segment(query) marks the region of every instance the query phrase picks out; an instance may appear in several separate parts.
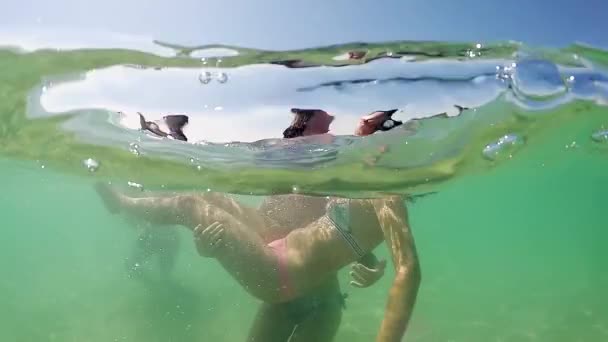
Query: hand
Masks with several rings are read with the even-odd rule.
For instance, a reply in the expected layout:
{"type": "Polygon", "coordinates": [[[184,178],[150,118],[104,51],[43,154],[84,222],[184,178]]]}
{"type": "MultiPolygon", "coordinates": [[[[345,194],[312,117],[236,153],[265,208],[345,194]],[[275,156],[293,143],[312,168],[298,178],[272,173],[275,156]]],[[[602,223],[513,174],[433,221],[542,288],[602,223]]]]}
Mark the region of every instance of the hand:
{"type": "Polygon", "coordinates": [[[204,227],[200,224],[196,226],[193,232],[194,236],[194,240],[198,253],[203,257],[214,257],[218,251],[219,248],[223,246],[223,240],[224,228],[219,222],[215,222],[210,225],[206,227],[204,227]]]}
{"type": "Polygon", "coordinates": [[[382,145],[378,147],[378,154],[376,155],[369,155],[363,158],[363,162],[367,165],[366,166],[372,167],[376,166],[377,163],[381,156],[389,151],[389,146],[387,145],[382,145]]]}
{"type": "Polygon", "coordinates": [[[385,145],[387,144],[379,146],[378,150],[380,154],[383,154],[389,151],[389,145],[385,145]]]}
{"type": "Polygon", "coordinates": [[[360,288],[365,288],[370,286],[376,283],[384,274],[386,266],[386,260],[382,260],[376,264],[374,268],[369,268],[358,262],[352,265],[352,270],[349,274],[353,280],[352,280],[349,285],[360,288]]]}

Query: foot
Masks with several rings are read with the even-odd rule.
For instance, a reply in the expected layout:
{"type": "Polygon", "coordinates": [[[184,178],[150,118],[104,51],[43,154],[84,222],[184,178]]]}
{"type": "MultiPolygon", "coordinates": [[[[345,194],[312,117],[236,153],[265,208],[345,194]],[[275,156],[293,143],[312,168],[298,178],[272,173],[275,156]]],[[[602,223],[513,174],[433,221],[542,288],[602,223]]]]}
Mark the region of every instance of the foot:
{"type": "Polygon", "coordinates": [[[115,214],[119,213],[121,209],[119,203],[118,193],[107,184],[100,182],[95,185],[95,189],[98,194],[102,200],[106,208],[110,213],[115,214]]]}
{"type": "Polygon", "coordinates": [[[215,257],[220,249],[223,245],[224,228],[220,223],[215,222],[210,225],[211,226],[205,227],[201,225],[196,226],[194,230],[194,239],[197,250],[199,254],[203,257],[215,257]]]}

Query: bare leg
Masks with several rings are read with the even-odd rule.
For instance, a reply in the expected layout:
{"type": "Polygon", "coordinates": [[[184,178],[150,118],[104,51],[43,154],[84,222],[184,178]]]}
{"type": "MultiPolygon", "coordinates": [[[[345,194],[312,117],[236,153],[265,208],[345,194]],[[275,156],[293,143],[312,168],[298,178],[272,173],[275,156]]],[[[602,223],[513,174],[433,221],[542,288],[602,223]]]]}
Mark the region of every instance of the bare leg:
{"type": "Polygon", "coordinates": [[[342,314],[342,307],[336,304],[334,304],[316,312],[303,322],[297,326],[289,342],[307,342],[311,341],[320,342],[329,342],[333,341],[341,322],[342,314]]]}
{"type": "Polygon", "coordinates": [[[256,209],[240,203],[236,200],[224,194],[215,192],[206,192],[201,195],[208,203],[224,210],[236,219],[240,221],[256,227],[263,227],[266,223],[259,213],[256,209]]]}
{"type": "Polygon", "coordinates": [[[124,212],[153,224],[166,225],[176,224],[185,226],[192,230],[199,226],[209,226],[216,221],[232,228],[225,233],[229,238],[221,250],[223,258],[217,257],[223,266],[243,287],[255,297],[265,300],[269,298],[277,301],[280,297],[280,289],[277,273],[277,257],[255,231],[223,210],[212,205],[201,196],[193,195],[161,196],[140,198],[128,197],[102,184],[96,187],[107,208],[114,212],[124,212]]]}
{"type": "MultiPolygon", "coordinates": [[[[292,299],[300,294],[318,286],[340,268],[355,260],[356,254],[340,240],[330,219],[323,217],[304,228],[293,229],[284,239],[284,247],[274,246],[274,250],[267,246],[256,233],[252,232],[244,226],[236,226],[224,225],[224,235],[220,238],[225,247],[221,246],[215,250],[215,254],[206,254],[204,249],[214,249],[213,237],[220,239],[213,230],[207,231],[208,227],[197,228],[195,232],[195,240],[200,254],[215,257],[232,276],[236,278],[254,296],[266,302],[278,302],[292,299]],[[274,286],[264,286],[260,289],[260,282],[249,283],[243,277],[250,274],[247,278],[254,279],[256,273],[259,282],[261,271],[268,272],[265,276],[267,280],[266,284],[274,286]],[[281,269],[287,270],[291,284],[280,284],[281,269]],[[290,294],[281,296],[281,285],[290,287],[290,294]],[[262,254],[266,255],[263,260],[255,259],[262,254]],[[256,253],[256,249],[263,250],[256,253]],[[270,282],[272,278],[274,283],[270,282]]],[[[373,239],[381,239],[382,234],[379,228],[377,233],[371,235],[373,239]]],[[[377,221],[373,208],[369,204],[369,211],[374,218],[367,221],[377,221]]],[[[368,226],[365,220],[358,218],[358,224],[368,226]]],[[[375,247],[373,241],[366,247],[375,247]]]]}
{"type": "Polygon", "coordinates": [[[153,224],[164,225],[178,224],[192,227],[197,197],[191,195],[146,197],[140,198],[130,197],[120,193],[116,190],[105,184],[100,183],[96,185],[96,190],[103,201],[107,209],[112,213],[117,213],[124,212],[130,215],[153,224]]]}
{"type": "Polygon", "coordinates": [[[198,194],[191,193],[178,195],[162,194],[152,194],[147,197],[130,197],[122,194],[104,183],[97,183],[96,190],[110,213],[118,213],[124,210],[128,214],[155,224],[178,224],[187,225],[191,228],[200,222],[193,222],[191,217],[198,210],[197,206],[206,204],[218,209],[260,233],[265,232],[267,223],[263,217],[255,209],[239,203],[235,200],[223,194],[207,192],[198,194]]]}
{"type": "Polygon", "coordinates": [[[281,302],[281,288],[278,271],[279,261],[277,256],[272,249],[265,244],[257,233],[240,224],[228,225],[229,229],[225,229],[221,223],[215,222],[208,226],[198,225],[194,230],[194,240],[198,251],[201,256],[212,257],[216,258],[226,270],[231,275],[240,283],[242,287],[255,297],[267,302],[281,302]]]}
{"type": "Polygon", "coordinates": [[[285,311],[283,306],[279,304],[274,304],[262,303],[257,313],[252,327],[246,342],[287,342],[292,333],[295,328],[295,324],[290,320],[285,311]]]}
{"type": "Polygon", "coordinates": [[[319,292],[320,298],[325,300],[318,309],[311,313],[311,315],[301,322],[299,322],[289,342],[306,342],[310,341],[321,342],[332,342],[339,328],[341,322],[343,306],[343,302],[340,300],[341,294],[339,283],[335,272],[321,288],[319,292]]]}
{"type": "Polygon", "coordinates": [[[340,298],[340,289],[337,274],[333,273],[324,284],[291,302],[276,304],[263,304],[260,309],[249,334],[248,342],[263,341],[276,342],[307,342],[311,341],[326,342],[332,341],[339,327],[341,320],[343,304],[340,298]]]}
{"type": "Polygon", "coordinates": [[[174,195],[162,194],[151,194],[147,197],[132,197],[125,195],[105,184],[100,183],[96,185],[96,190],[109,211],[113,213],[123,212],[134,217],[156,225],[183,225],[192,230],[198,224],[208,225],[216,221],[232,225],[236,223],[241,224],[245,223],[250,227],[263,221],[253,217],[255,212],[239,205],[230,199],[218,194],[211,195],[189,194],[174,195]]]}

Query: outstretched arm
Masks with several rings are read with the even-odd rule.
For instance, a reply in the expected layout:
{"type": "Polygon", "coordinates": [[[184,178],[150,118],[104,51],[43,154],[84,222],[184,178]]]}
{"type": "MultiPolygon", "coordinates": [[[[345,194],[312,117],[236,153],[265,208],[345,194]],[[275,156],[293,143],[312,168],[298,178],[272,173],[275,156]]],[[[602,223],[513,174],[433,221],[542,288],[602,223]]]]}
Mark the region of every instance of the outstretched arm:
{"type": "Polygon", "coordinates": [[[395,278],[391,287],[384,317],[377,340],[384,342],[401,341],[412,313],[421,279],[421,273],[414,241],[408,222],[407,210],[401,198],[396,197],[372,201],[392,257],[395,269],[395,278]]]}

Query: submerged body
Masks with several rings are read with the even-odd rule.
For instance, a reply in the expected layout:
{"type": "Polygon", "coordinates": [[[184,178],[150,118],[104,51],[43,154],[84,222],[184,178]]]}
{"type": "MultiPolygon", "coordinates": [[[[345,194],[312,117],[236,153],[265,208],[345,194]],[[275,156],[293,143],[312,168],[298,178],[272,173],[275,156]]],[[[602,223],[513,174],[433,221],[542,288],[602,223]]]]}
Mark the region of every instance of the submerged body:
{"type": "MultiPolygon", "coordinates": [[[[98,187],[99,192],[110,210],[116,212],[121,211],[159,223],[183,225],[193,230],[220,222],[226,229],[218,229],[217,225],[212,229],[213,233],[200,240],[204,242],[221,235],[222,246],[214,249],[212,254],[233,277],[251,294],[267,303],[284,303],[316,291],[324,287],[337,270],[357,260],[360,256],[336,226],[336,221],[326,214],[305,226],[281,233],[275,231],[275,240],[262,238],[268,235],[257,233],[269,230],[265,218],[254,210],[241,206],[234,207],[219,194],[206,195],[156,196],[144,198],[133,198],[122,195],[105,187],[98,187]]],[[[357,243],[362,253],[370,252],[384,240],[390,249],[395,269],[395,277],[389,296],[386,312],[378,337],[378,341],[399,341],[403,335],[412,312],[420,280],[420,271],[414,244],[407,222],[407,212],[401,199],[392,197],[387,199],[355,200],[347,201],[350,225],[348,233],[357,243]]],[[[345,206],[343,199],[332,199],[328,206],[345,206]]]]}

